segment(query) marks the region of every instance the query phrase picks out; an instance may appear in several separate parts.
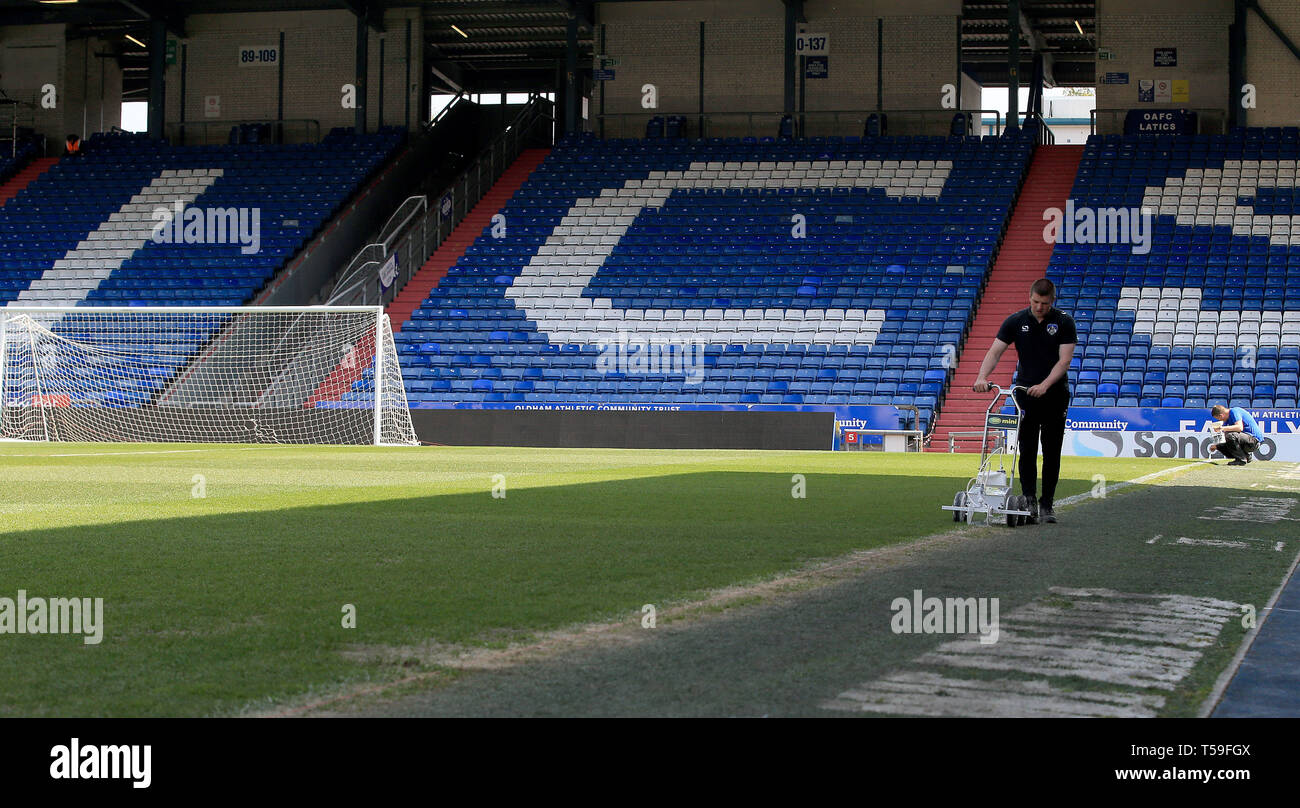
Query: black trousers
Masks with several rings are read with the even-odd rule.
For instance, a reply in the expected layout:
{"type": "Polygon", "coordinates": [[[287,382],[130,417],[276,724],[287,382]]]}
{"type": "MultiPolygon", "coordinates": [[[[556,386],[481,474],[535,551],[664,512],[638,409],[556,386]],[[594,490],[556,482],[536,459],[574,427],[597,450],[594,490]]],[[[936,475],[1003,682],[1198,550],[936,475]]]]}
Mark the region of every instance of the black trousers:
{"type": "Polygon", "coordinates": [[[1247,461],[1249,457],[1258,447],[1259,441],[1250,434],[1242,432],[1232,432],[1224,434],[1225,442],[1218,448],[1227,457],[1247,461]]]}
{"type": "Polygon", "coordinates": [[[1065,384],[1050,389],[1043,397],[1035,398],[1021,391],[1016,394],[1023,413],[1018,433],[1020,457],[1019,470],[1022,494],[1038,498],[1041,505],[1052,506],[1059,477],[1061,452],[1069,400],[1069,389],[1065,384]],[[1037,461],[1040,441],[1043,455],[1041,497],[1038,497],[1037,461]]]}

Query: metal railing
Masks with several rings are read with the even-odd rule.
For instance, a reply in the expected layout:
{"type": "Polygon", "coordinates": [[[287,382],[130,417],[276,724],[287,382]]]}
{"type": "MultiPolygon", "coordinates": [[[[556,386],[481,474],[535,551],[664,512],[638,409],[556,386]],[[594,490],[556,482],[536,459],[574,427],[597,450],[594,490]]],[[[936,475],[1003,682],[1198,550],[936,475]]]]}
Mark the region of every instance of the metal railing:
{"type": "MultiPolygon", "coordinates": [[[[1149,111],[1184,111],[1197,113],[1197,134],[1226,134],[1228,130],[1228,118],[1226,110],[1219,108],[1191,108],[1181,107],[1177,108],[1151,107],[1149,111]]],[[[1134,107],[1106,108],[1090,110],[1090,134],[1098,134],[1098,125],[1100,121],[1104,130],[1101,134],[1118,134],[1124,131],[1124,118],[1134,107]]]]}
{"type": "MultiPolygon", "coordinates": [[[[346,300],[348,305],[378,305],[383,279],[379,285],[373,282],[377,273],[381,273],[384,265],[391,254],[394,240],[405,231],[415,218],[423,216],[429,210],[426,196],[410,196],[399,206],[380,229],[376,241],[362,247],[328,288],[320,294],[331,304],[346,300]]],[[[399,266],[410,264],[410,255],[399,255],[399,266]]]]}
{"type": "MultiPolygon", "coordinates": [[[[882,437],[895,436],[903,436],[907,452],[923,451],[923,433],[919,430],[898,430],[863,428],[846,428],[840,430],[840,445],[845,446],[850,443],[844,437],[850,434],[861,435],[877,435],[882,437]]],[[[859,440],[857,444],[860,450],[864,444],[859,440]]]]}
{"type": "MultiPolygon", "coordinates": [[[[873,115],[885,115],[888,121],[886,135],[922,134],[949,135],[954,115],[961,113],[968,115],[967,131],[970,135],[980,133],[982,117],[990,112],[994,118],[995,134],[1001,134],[1003,115],[998,110],[959,110],[955,109],[913,110],[830,110],[808,111],[792,114],[795,135],[801,137],[862,135],[868,118],[873,115]]],[[[644,138],[647,124],[654,117],[680,117],[686,119],[689,137],[739,136],[758,137],[778,135],[780,124],[786,112],[665,112],[658,110],[646,110],[638,112],[608,113],[596,115],[596,135],[602,138],[644,138]]]]}
{"type": "Polygon", "coordinates": [[[456,94],[448,104],[447,104],[429,121],[423,125],[424,131],[432,131],[466,95],[465,90],[460,90],[456,94]]]}
{"type": "Polygon", "coordinates": [[[215,145],[228,143],[230,129],[239,125],[258,124],[271,125],[272,133],[271,143],[319,143],[321,139],[321,126],[317,119],[211,119],[167,123],[164,127],[164,134],[173,145],[215,145]]]}
{"type": "Polygon", "coordinates": [[[328,303],[339,305],[385,305],[393,299],[522,152],[526,146],[535,126],[542,121],[553,122],[552,103],[539,94],[531,94],[528,102],[505,129],[482,150],[476,160],[429,204],[426,197],[409,197],[389,219],[381,233],[392,231],[387,239],[379,239],[365,248],[339,273],[328,297],[328,303]],[[397,259],[396,274],[387,285],[380,276],[380,270],[394,255],[397,259]],[[402,215],[404,209],[414,199],[424,200],[425,204],[419,215],[402,215]],[[371,249],[380,246],[383,254],[371,249]]]}
{"type": "Polygon", "coordinates": [[[1019,124],[1021,131],[1029,127],[1032,123],[1035,128],[1037,145],[1051,145],[1055,144],[1055,135],[1047,124],[1045,119],[1040,113],[1034,112],[1029,112],[1024,115],[1019,124]]]}
{"type": "MultiPolygon", "coordinates": [[[[35,128],[35,115],[36,105],[34,101],[30,102],[10,97],[0,98],[0,138],[9,140],[8,156],[14,158],[17,154],[18,132],[20,128],[35,128]]],[[[45,137],[39,137],[43,155],[45,152],[45,137]]]]}

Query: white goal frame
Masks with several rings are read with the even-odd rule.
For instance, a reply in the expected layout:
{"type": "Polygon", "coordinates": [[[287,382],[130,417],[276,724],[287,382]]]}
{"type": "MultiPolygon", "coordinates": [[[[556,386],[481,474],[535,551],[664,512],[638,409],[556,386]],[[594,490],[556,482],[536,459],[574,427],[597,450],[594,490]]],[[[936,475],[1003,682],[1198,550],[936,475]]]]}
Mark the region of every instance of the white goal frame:
{"type": "MultiPolygon", "coordinates": [[[[241,325],[265,322],[245,318],[285,314],[286,329],[275,349],[284,344],[290,332],[307,318],[326,319],[333,315],[358,315],[351,319],[351,333],[362,338],[350,343],[339,342],[340,354],[333,367],[322,350],[314,350],[315,374],[326,368],[326,376],[298,389],[294,394],[301,398],[303,390],[322,389],[347,360],[364,359],[366,367],[372,366],[372,399],[341,410],[373,410],[368,443],[358,439],[336,441],[292,439],[284,440],[274,434],[262,442],[308,444],[417,445],[389,318],[381,306],[91,306],[68,307],[13,304],[0,307],[0,440],[58,441],[63,439],[46,424],[47,409],[87,409],[94,405],[50,404],[52,390],[37,367],[36,332],[52,342],[60,339],[53,329],[68,319],[122,316],[117,325],[129,325],[130,319],[156,317],[155,323],[166,322],[169,317],[181,326],[188,314],[200,321],[205,317],[231,315],[230,321],[215,327],[210,341],[197,347],[191,356],[178,355],[183,365],[176,378],[164,384],[155,401],[123,409],[180,410],[200,408],[244,414],[256,413],[262,405],[260,398],[253,403],[197,399],[176,394],[192,376],[205,371],[205,363],[219,359],[222,347],[241,325]],[[43,437],[14,437],[5,421],[13,411],[36,410],[43,424],[43,437]],[[20,380],[31,387],[17,392],[16,354],[28,350],[27,375],[20,380]],[[370,339],[373,350],[357,352],[364,340],[370,339]],[[16,395],[34,399],[29,402],[10,399],[16,395]],[[391,416],[385,441],[385,416],[391,416]]],[[[285,352],[287,366],[322,343],[308,344],[300,333],[298,356],[291,345],[285,352]]],[[[149,438],[92,437],[81,440],[144,442],[149,438]]],[[[279,406],[284,413],[300,407],[306,413],[313,408],[301,402],[279,406]]],[[[86,347],[87,343],[63,340],[71,349],[86,347]]],[[[158,436],[158,442],[174,442],[166,436],[158,436]]],[[[273,388],[283,377],[268,382],[273,388]]],[[[101,350],[102,346],[89,345],[89,350],[101,350]]]]}

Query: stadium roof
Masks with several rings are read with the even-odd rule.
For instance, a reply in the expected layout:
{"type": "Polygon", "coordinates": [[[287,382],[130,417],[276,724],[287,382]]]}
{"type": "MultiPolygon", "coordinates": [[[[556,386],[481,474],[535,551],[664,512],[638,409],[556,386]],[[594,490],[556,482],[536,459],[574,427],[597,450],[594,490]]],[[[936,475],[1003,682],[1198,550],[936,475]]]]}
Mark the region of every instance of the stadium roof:
{"type": "Polygon", "coordinates": [[[0,17],[9,25],[66,23],[72,37],[95,35],[107,38],[111,45],[103,57],[117,59],[124,71],[124,98],[145,98],[149,72],[147,49],[125,38],[128,34],[147,45],[151,17],[165,20],[172,36],[184,36],[186,18],[194,14],[259,12],[264,11],[348,10],[371,21],[374,27],[382,29],[382,12],[389,8],[420,8],[423,21],[425,55],[434,89],[502,90],[553,89],[565,59],[568,19],[575,13],[580,21],[577,34],[580,64],[589,68],[593,47],[592,2],[575,0],[399,0],[391,3],[368,0],[96,0],[51,4],[29,0],[0,0],[0,17]]]}
{"type": "MultiPolygon", "coordinates": [[[[1045,55],[1045,86],[1094,86],[1095,80],[1096,34],[1094,1],[1056,2],[1052,0],[1021,0],[1018,31],[1021,86],[1027,84],[1032,74],[1033,52],[1040,51],[1045,55]]],[[[1004,0],[964,0],[961,28],[961,58],[964,71],[985,86],[1006,86],[1008,82],[1007,68],[1012,29],[1010,23],[1009,4],[1004,0]]]]}
{"type": "MultiPolygon", "coordinates": [[[[548,89],[556,85],[564,65],[570,15],[577,15],[579,67],[588,68],[594,51],[593,0],[259,0],[80,0],[74,3],[47,4],[32,0],[0,0],[0,14],[7,24],[67,23],[71,37],[98,35],[110,42],[102,57],[117,59],[124,71],[124,98],[145,98],[149,71],[146,48],[126,38],[128,34],[143,44],[148,42],[150,18],[162,18],[173,36],[183,36],[187,16],[202,13],[243,13],[272,10],[348,10],[367,17],[377,29],[382,27],[382,11],[387,8],[421,8],[425,56],[433,89],[485,91],[548,89]]],[[[1021,0],[1019,33],[1022,84],[1030,81],[1033,53],[1040,50],[1046,57],[1048,86],[1092,86],[1095,82],[1095,1],[1021,0]]],[[[1006,86],[1010,30],[1007,0],[964,0],[961,27],[961,58],[963,70],[985,86],[1006,86]]]]}

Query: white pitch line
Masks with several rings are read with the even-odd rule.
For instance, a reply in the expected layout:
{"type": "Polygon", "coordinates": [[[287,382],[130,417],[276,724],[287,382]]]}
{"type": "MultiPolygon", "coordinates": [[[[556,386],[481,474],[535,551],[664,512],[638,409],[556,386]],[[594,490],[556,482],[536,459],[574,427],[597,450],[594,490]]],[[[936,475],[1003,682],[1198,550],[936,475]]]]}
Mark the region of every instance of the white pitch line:
{"type": "Polygon", "coordinates": [[[1234,496],[1230,499],[1241,500],[1240,504],[1233,506],[1215,506],[1207,509],[1206,513],[1220,512],[1212,516],[1201,515],[1196,518],[1204,520],[1233,521],[1244,521],[1260,523],[1275,523],[1281,521],[1300,521],[1300,519],[1287,516],[1297,504],[1297,499],[1289,497],[1248,497],[1234,496]]]}
{"type": "Polygon", "coordinates": [[[897,713],[902,706],[911,714],[934,716],[1028,717],[1153,717],[1164,704],[1164,698],[1156,695],[1058,689],[1045,680],[976,680],[952,678],[929,672],[917,671],[894,674],[867,687],[851,689],[819,705],[824,709],[863,712],[897,713]]]}
{"type": "Polygon", "coordinates": [[[1097,639],[1082,640],[1078,637],[1060,634],[1044,637],[1029,637],[1003,630],[995,646],[982,646],[975,640],[960,640],[946,643],[934,651],[922,655],[916,662],[922,665],[969,668],[1071,678],[1082,678],[1101,683],[1142,689],[1149,688],[1171,691],[1188,675],[1201,656],[1199,651],[1169,646],[1112,643],[1097,639]],[[983,653],[983,648],[996,648],[995,653],[983,653]]]}
{"type": "Polygon", "coordinates": [[[1199,546],[1238,549],[1246,549],[1250,546],[1244,541],[1234,540],[1199,539],[1186,537],[1179,537],[1175,542],[1175,544],[1187,546],[1199,546]]]}
{"type": "Polygon", "coordinates": [[[1108,589],[1052,587],[1051,594],[1070,600],[1065,606],[1045,597],[1008,613],[996,644],[983,645],[973,636],[960,636],[917,658],[922,671],[897,671],[846,690],[820,705],[823,709],[912,715],[1019,716],[1154,716],[1164,705],[1164,699],[1149,690],[1173,691],[1203,656],[1201,649],[1215,644],[1225,624],[1239,613],[1238,604],[1212,598],[1165,594],[1123,593],[1108,589]],[[970,675],[975,671],[1002,671],[1047,677],[1036,682],[1005,678],[984,681],[937,671],[936,667],[970,675]],[[1054,679],[1086,679],[1106,687],[1090,692],[1052,683],[1054,679]]]}
{"type": "MultiPolygon", "coordinates": [[[[1150,473],[1131,480],[1121,481],[1107,485],[1108,492],[1137,484],[1141,484],[1168,474],[1212,463],[1209,461],[1198,461],[1150,473]]],[[[1078,494],[1056,501],[1056,507],[1065,507],[1089,500],[1094,498],[1090,492],[1078,494]]]]}
{"type": "Polygon", "coordinates": [[[213,449],[188,449],[186,450],[160,450],[138,451],[112,452],[65,453],[42,455],[0,455],[0,457],[7,456],[12,457],[16,456],[35,457],[89,457],[123,455],[147,455],[158,454],[191,453],[213,451],[213,449]]]}
{"type": "Polygon", "coordinates": [[[38,458],[61,457],[92,457],[122,455],[143,455],[227,451],[248,451],[279,450],[305,447],[305,444],[267,444],[267,445],[243,447],[237,446],[216,446],[208,448],[200,448],[180,450],[160,450],[118,451],[46,454],[32,453],[13,454],[0,451],[0,460],[7,458],[27,457],[38,458]]]}

